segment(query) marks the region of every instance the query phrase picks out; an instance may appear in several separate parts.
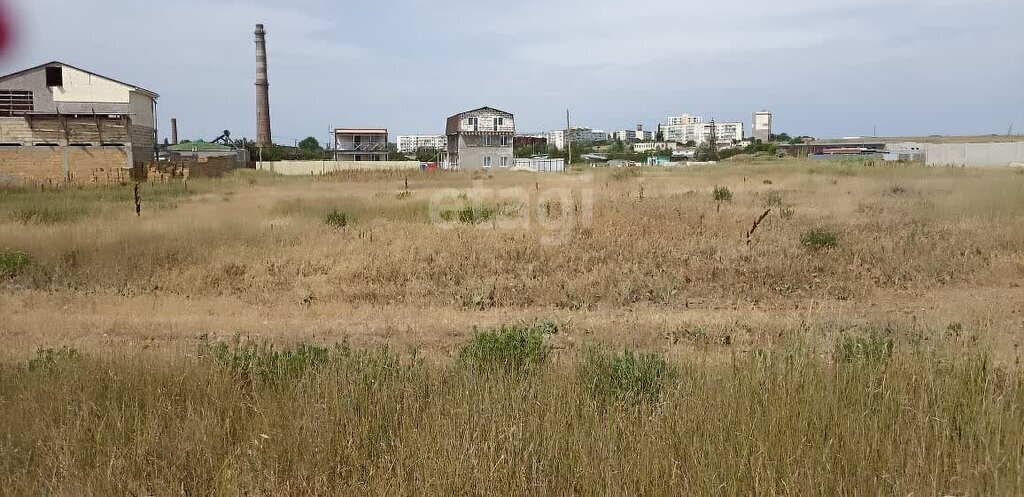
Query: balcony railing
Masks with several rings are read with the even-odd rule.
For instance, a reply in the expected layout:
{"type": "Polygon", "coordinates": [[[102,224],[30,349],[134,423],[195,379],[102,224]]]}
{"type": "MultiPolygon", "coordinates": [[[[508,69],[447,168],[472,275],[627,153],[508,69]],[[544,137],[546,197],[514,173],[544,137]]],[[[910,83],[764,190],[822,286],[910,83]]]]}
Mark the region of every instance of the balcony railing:
{"type": "Polygon", "coordinates": [[[349,142],[341,142],[336,144],[336,149],[340,151],[365,152],[387,152],[387,142],[363,142],[359,143],[349,142]]]}

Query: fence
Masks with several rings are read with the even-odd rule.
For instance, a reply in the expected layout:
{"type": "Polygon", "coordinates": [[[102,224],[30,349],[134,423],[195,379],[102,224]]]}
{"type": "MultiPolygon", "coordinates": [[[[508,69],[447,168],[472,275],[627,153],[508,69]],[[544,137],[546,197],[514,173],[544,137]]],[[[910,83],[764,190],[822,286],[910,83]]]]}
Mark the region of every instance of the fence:
{"type": "Polygon", "coordinates": [[[534,172],[560,172],[564,171],[565,163],[564,159],[515,159],[514,164],[516,170],[522,170],[534,172]]]}

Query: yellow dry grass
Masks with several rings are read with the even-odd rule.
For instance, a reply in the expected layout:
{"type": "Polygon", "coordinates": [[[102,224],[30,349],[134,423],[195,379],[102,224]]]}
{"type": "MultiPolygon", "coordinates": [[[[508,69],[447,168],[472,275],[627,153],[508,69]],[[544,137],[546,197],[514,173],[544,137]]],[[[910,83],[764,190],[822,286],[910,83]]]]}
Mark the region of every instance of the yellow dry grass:
{"type": "Polygon", "coordinates": [[[334,488],[376,493],[680,493],[1018,493],[1022,488],[1021,390],[1018,346],[1024,325],[1024,175],[1011,171],[820,163],[791,160],[675,170],[587,170],[558,175],[496,173],[352,173],[317,179],[242,174],[181,185],[144,185],[141,218],[122,191],[0,191],[0,251],[26,253],[32,262],[4,273],[0,282],[0,417],[5,423],[0,459],[8,489],[65,493],[322,493],[334,488]],[[235,335],[278,345],[352,343],[356,348],[386,346],[412,365],[400,376],[334,367],[273,388],[249,385],[194,355],[202,340],[231,340],[235,335]],[[657,352],[679,366],[684,378],[657,406],[602,408],[571,377],[578,354],[587,343],[612,350],[635,349],[657,352]],[[467,376],[454,357],[478,329],[539,319],[557,323],[551,364],[526,383],[467,376]],[[834,363],[833,350],[848,336],[891,338],[897,352],[886,365],[848,369],[834,363]],[[87,358],[44,375],[24,369],[39,348],[72,346],[87,358]],[[835,247],[815,248],[805,243],[813,230],[835,234],[835,247]],[[345,213],[344,228],[324,222],[331,212],[345,213]],[[732,200],[715,202],[714,188],[728,187],[732,200]],[[361,387],[360,374],[385,383],[378,388],[361,387]],[[475,199],[476,210],[467,214],[452,206],[475,199]],[[510,215],[526,211],[532,218],[517,225],[510,215]],[[769,208],[771,212],[748,238],[752,224],[769,208]]]}

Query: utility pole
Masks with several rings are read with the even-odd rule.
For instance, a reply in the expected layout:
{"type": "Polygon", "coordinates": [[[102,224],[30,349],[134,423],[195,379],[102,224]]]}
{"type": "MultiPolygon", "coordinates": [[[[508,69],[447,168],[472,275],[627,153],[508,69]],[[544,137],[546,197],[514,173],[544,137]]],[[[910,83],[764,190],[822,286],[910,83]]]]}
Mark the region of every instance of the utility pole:
{"type": "Polygon", "coordinates": [[[717,161],[719,156],[718,154],[717,135],[717,127],[715,121],[713,117],[710,123],[710,133],[708,139],[709,142],[708,147],[708,155],[710,161],[717,161]]]}
{"type": "Polygon", "coordinates": [[[567,122],[567,126],[564,137],[564,140],[566,144],[568,153],[567,158],[567,164],[570,168],[572,165],[572,145],[571,134],[570,113],[568,108],[566,114],[567,122]]]}

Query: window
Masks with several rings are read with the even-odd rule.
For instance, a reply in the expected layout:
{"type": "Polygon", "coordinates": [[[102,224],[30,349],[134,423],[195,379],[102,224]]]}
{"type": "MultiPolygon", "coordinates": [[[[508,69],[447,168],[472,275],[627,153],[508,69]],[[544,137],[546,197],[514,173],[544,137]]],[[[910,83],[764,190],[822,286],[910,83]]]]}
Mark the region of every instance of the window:
{"type": "Polygon", "coordinates": [[[472,128],[473,132],[478,130],[479,118],[475,117],[471,117],[467,119],[468,126],[472,128]]]}
{"type": "Polygon", "coordinates": [[[47,87],[59,87],[63,86],[63,74],[62,67],[48,67],[45,69],[46,79],[46,83],[47,87]]]}
{"type": "Polygon", "coordinates": [[[508,166],[508,159],[510,159],[506,156],[502,156],[500,160],[500,167],[505,168],[509,167],[508,166]]]}
{"type": "Polygon", "coordinates": [[[500,137],[500,146],[505,147],[509,146],[509,137],[505,135],[504,135],[500,137]]]}
{"type": "Polygon", "coordinates": [[[494,120],[494,124],[495,128],[496,128],[503,125],[503,117],[495,117],[494,120]]]}
{"type": "Polygon", "coordinates": [[[0,116],[9,116],[22,115],[34,111],[33,100],[33,92],[22,90],[0,90],[0,116]]]}
{"type": "Polygon", "coordinates": [[[492,144],[492,137],[490,136],[484,136],[483,138],[483,142],[484,146],[491,146],[492,144]]]}
{"type": "Polygon", "coordinates": [[[485,156],[483,159],[483,166],[486,170],[487,169],[491,168],[492,162],[492,157],[490,156],[485,156]]]}

